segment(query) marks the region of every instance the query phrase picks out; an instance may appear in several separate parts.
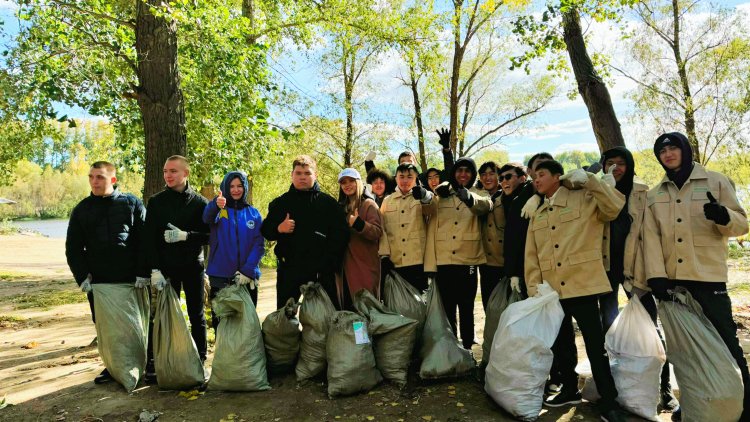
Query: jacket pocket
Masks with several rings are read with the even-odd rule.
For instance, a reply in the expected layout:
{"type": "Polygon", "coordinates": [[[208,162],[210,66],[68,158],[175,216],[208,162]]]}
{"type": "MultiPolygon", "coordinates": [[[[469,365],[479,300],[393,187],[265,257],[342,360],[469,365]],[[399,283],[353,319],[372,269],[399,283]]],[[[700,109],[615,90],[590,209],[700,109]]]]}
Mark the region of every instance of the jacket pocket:
{"type": "Polygon", "coordinates": [[[716,236],[706,235],[697,235],[693,234],[693,246],[718,246],[723,243],[721,239],[717,239],[716,236]]]}
{"type": "Polygon", "coordinates": [[[588,251],[582,252],[575,254],[569,256],[568,260],[571,265],[575,265],[591,261],[600,260],[602,259],[602,255],[601,251],[597,250],[592,250],[588,251]]]}
{"type": "Polygon", "coordinates": [[[548,259],[540,259],[539,262],[539,266],[541,271],[548,271],[552,270],[553,266],[552,260],[548,259]]]}
{"type": "Polygon", "coordinates": [[[693,192],[691,198],[691,215],[696,216],[704,216],[703,205],[709,202],[707,197],[706,192],[699,191],[697,192],[693,192]]]}
{"type": "Polygon", "coordinates": [[[535,231],[544,228],[548,227],[548,219],[546,218],[543,219],[535,218],[533,222],[532,223],[532,231],[535,231]]]}
{"type": "Polygon", "coordinates": [[[482,235],[478,232],[468,232],[463,234],[462,239],[463,240],[476,241],[480,240],[481,236],[482,235]]]}
{"type": "Polygon", "coordinates": [[[561,222],[567,222],[580,218],[580,210],[575,209],[577,210],[571,210],[568,212],[560,213],[560,217],[559,217],[561,222]]]}

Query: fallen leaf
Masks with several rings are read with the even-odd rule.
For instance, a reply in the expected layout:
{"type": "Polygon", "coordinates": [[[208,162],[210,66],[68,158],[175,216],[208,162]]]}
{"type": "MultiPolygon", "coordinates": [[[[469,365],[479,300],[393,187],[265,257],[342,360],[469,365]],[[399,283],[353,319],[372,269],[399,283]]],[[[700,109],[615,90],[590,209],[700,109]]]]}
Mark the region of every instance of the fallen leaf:
{"type": "Polygon", "coordinates": [[[374,420],[376,418],[373,416],[366,416],[366,419],[370,421],[374,420]]]}
{"type": "Polygon", "coordinates": [[[455,386],[451,385],[450,384],[447,388],[450,390],[455,390],[455,386]]]}
{"type": "Polygon", "coordinates": [[[188,402],[189,401],[197,400],[198,398],[197,394],[196,396],[192,396],[187,398],[188,402]]]}
{"type": "Polygon", "coordinates": [[[463,407],[464,405],[463,403],[459,402],[457,402],[456,405],[458,407],[463,407]]]}
{"type": "Polygon", "coordinates": [[[429,416],[425,415],[427,416],[422,416],[421,418],[426,421],[430,421],[432,420],[432,416],[429,416]]]}
{"type": "Polygon", "coordinates": [[[397,406],[400,404],[396,402],[391,402],[390,405],[393,406],[397,406]]]}
{"type": "Polygon", "coordinates": [[[27,345],[22,346],[23,349],[33,349],[37,347],[38,347],[38,343],[34,341],[31,342],[26,344],[27,345]]]}

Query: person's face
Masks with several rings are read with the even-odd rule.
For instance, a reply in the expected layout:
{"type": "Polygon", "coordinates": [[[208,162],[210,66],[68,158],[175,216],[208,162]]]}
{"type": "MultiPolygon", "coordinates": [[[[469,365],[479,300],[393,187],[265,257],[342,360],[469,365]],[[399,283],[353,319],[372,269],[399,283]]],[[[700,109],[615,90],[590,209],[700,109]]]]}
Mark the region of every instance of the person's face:
{"type": "Polygon", "coordinates": [[[239,178],[234,178],[230,183],[230,196],[236,201],[240,200],[244,195],[244,188],[242,183],[239,178]]]}
{"type": "Polygon", "coordinates": [[[682,152],[680,148],[676,146],[668,145],[660,150],[659,155],[659,159],[662,164],[668,169],[673,171],[677,171],[681,168],[682,156],[682,152]]]}
{"type": "Polygon", "coordinates": [[[312,188],[316,180],[316,175],[313,169],[308,166],[295,166],[292,175],[292,183],[295,188],[299,190],[308,190],[312,188]]]}
{"type": "Polygon", "coordinates": [[[440,176],[439,172],[433,171],[428,173],[427,178],[428,185],[432,191],[434,191],[440,183],[440,176]]]}
{"type": "Polygon", "coordinates": [[[402,171],[397,173],[397,184],[402,193],[406,193],[414,187],[416,183],[416,173],[410,170],[405,172],[402,171]]]}
{"type": "Polygon", "coordinates": [[[559,187],[559,179],[560,175],[553,175],[546,169],[540,169],[534,173],[536,173],[534,180],[534,184],[537,191],[541,194],[549,196],[554,193],[557,187],[559,187]]]}
{"type": "Polygon", "coordinates": [[[416,166],[417,165],[416,160],[416,158],[412,155],[406,155],[408,156],[401,157],[399,160],[399,164],[410,163],[416,166]]]}
{"type": "Polygon", "coordinates": [[[462,186],[466,187],[471,180],[472,172],[468,167],[462,166],[455,169],[455,177],[458,183],[462,186]]]}
{"type": "Polygon", "coordinates": [[[604,167],[604,171],[608,171],[612,165],[616,165],[615,169],[610,173],[615,177],[616,182],[620,182],[627,170],[627,164],[624,158],[619,156],[606,159],[604,167]]]}
{"type": "Polygon", "coordinates": [[[114,189],[114,185],[117,180],[115,176],[111,174],[109,174],[105,168],[91,168],[89,172],[88,178],[92,193],[96,196],[104,196],[112,193],[114,189]]]}
{"type": "Polygon", "coordinates": [[[186,183],[189,172],[185,167],[181,160],[168,160],[163,167],[163,176],[167,187],[172,188],[183,186],[186,183]]]}
{"type": "Polygon", "coordinates": [[[371,185],[373,193],[375,193],[375,195],[379,197],[384,195],[386,187],[386,184],[384,180],[380,178],[377,178],[372,181],[371,185]]]}
{"type": "Polygon", "coordinates": [[[537,165],[541,163],[547,161],[551,161],[547,158],[538,158],[532,162],[530,168],[529,168],[532,181],[535,177],[535,169],[537,165]]]}
{"type": "Polygon", "coordinates": [[[500,175],[500,184],[503,191],[506,195],[510,195],[518,186],[526,180],[526,176],[518,176],[515,169],[511,169],[504,172],[500,175]]]}
{"type": "Polygon", "coordinates": [[[482,184],[484,189],[490,192],[495,192],[498,188],[499,183],[496,171],[489,167],[483,171],[485,172],[480,173],[480,181],[482,184]]]}
{"type": "Polygon", "coordinates": [[[356,195],[357,189],[357,184],[355,179],[350,177],[343,177],[339,182],[340,187],[344,194],[348,197],[356,195]]]}

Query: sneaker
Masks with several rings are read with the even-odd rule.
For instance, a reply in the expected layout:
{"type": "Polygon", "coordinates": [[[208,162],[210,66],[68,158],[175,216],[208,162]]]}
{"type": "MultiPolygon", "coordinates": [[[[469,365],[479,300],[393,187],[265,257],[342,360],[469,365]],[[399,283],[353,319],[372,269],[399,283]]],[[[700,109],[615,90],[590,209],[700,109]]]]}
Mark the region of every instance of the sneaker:
{"type": "Polygon", "coordinates": [[[673,412],[679,408],[679,402],[675,397],[670,387],[670,389],[663,390],[661,393],[660,405],[663,411],[668,412],[673,412]]]}
{"type": "Polygon", "coordinates": [[[559,393],[551,397],[544,401],[544,405],[550,407],[559,407],[567,405],[574,405],[582,403],[582,397],[579,391],[575,390],[570,390],[562,389],[559,393]]]}
{"type": "Polygon", "coordinates": [[[545,394],[550,395],[555,394],[560,392],[562,387],[562,383],[550,380],[545,381],[545,394]]]}
{"type": "Polygon", "coordinates": [[[97,384],[103,384],[109,382],[112,378],[110,374],[106,368],[96,377],[95,376],[94,383],[97,384]]]}
{"type": "Polygon", "coordinates": [[[671,419],[673,422],[677,422],[681,421],[681,408],[678,406],[672,413],[671,419]]]}
{"type": "Polygon", "coordinates": [[[145,370],[144,379],[147,384],[156,384],[157,382],[157,377],[153,363],[148,363],[145,370]]]}
{"type": "Polygon", "coordinates": [[[601,414],[601,420],[605,422],[627,422],[627,414],[623,411],[619,409],[612,409],[601,414]]]}

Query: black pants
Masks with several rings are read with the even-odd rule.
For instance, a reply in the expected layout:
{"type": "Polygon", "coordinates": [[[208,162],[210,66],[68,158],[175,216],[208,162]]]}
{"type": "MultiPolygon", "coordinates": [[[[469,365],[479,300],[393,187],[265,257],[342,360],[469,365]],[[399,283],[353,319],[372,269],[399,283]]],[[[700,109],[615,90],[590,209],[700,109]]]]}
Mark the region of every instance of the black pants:
{"type": "MultiPolygon", "coordinates": [[[[211,288],[210,291],[210,297],[211,303],[218,294],[223,289],[233,284],[233,278],[217,277],[209,276],[209,280],[211,288]]],[[[243,286],[248,290],[253,304],[257,307],[258,288],[250,289],[248,285],[243,286]]],[[[212,305],[211,313],[212,317],[212,327],[216,330],[219,324],[219,319],[213,311],[213,302],[212,305]]]]}
{"type": "Polygon", "coordinates": [[[191,335],[197,347],[201,359],[205,359],[207,350],[207,323],[205,315],[205,307],[204,272],[202,263],[197,262],[193,265],[184,267],[178,270],[170,270],[163,273],[164,277],[169,279],[172,287],[179,298],[181,291],[184,291],[188,316],[191,327],[191,335]]]}
{"type": "Polygon", "coordinates": [[[288,268],[279,262],[277,269],[277,281],[276,285],[277,295],[277,309],[283,308],[290,297],[294,297],[298,301],[301,295],[300,287],[308,282],[319,282],[322,286],[337,309],[341,309],[341,304],[338,303],[338,295],[335,280],[335,275],[332,273],[309,273],[305,274],[292,268],[288,268]]]}
{"type": "Polygon", "coordinates": [[[486,265],[482,265],[479,267],[480,275],[480,289],[483,308],[486,311],[489,298],[495,288],[499,283],[504,274],[504,268],[495,266],[486,265]]]}
{"type": "Polygon", "coordinates": [[[460,321],[460,335],[464,348],[471,349],[474,337],[474,302],[477,291],[477,267],[465,265],[446,265],[437,267],[437,274],[436,281],[446,314],[454,333],[457,333],[457,325],[456,310],[458,309],[460,321]]]}
{"type": "Polygon", "coordinates": [[[396,272],[407,281],[420,292],[425,291],[428,287],[427,275],[424,271],[423,265],[414,265],[410,266],[406,266],[398,268],[394,268],[396,272]]]}
{"type": "Polygon", "coordinates": [[[618,299],[620,283],[617,279],[613,278],[610,273],[607,273],[612,290],[611,292],[599,295],[599,301],[600,311],[604,334],[607,332],[619,314],[619,303],[618,299]]]}
{"type": "Polygon", "coordinates": [[[94,302],[94,298],[93,291],[90,291],[85,294],[87,294],[87,298],[89,303],[92,317],[92,322],[96,323],[95,318],[94,302]]]}
{"type": "Polygon", "coordinates": [[[616,407],[615,400],[618,395],[610,369],[609,362],[604,346],[604,334],[602,328],[598,305],[598,295],[585,296],[560,300],[565,316],[559,333],[552,350],[559,359],[563,388],[577,388],[578,382],[578,374],[574,371],[577,363],[577,350],[575,346],[575,334],[572,324],[572,318],[575,318],[581,331],[585,345],[587,355],[591,365],[592,374],[601,398],[597,404],[602,413],[616,407]]]}

